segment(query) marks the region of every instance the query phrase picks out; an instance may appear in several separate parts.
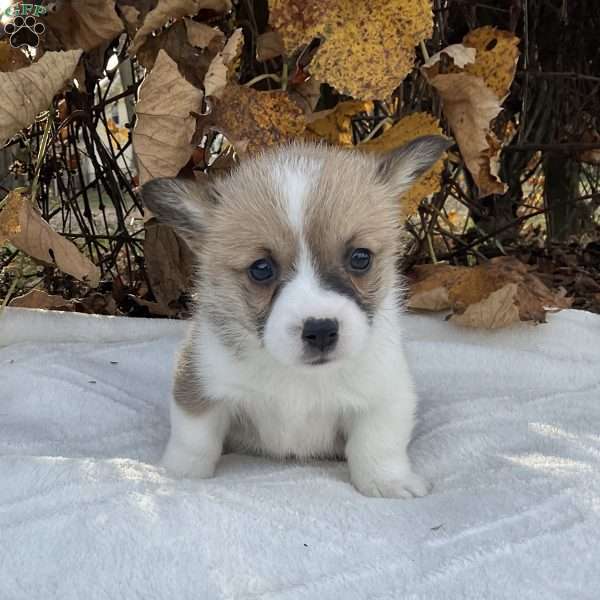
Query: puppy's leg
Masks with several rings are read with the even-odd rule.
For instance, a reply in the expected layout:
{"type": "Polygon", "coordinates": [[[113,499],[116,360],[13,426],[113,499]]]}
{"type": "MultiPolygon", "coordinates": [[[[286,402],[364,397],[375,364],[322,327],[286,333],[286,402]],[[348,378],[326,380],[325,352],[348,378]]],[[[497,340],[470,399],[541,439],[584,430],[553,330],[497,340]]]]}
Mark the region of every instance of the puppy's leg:
{"type": "Polygon", "coordinates": [[[412,397],[405,407],[400,404],[386,406],[382,405],[354,416],[348,425],[346,451],[352,483],[363,495],[383,497],[406,498],[426,495],[430,487],[425,480],[413,472],[406,450],[412,432],[414,399],[412,397]]]}
{"type": "Polygon", "coordinates": [[[224,441],[229,425],[229,414],[225,404],[205,399],[198,383],[191,353],[191,344],[187,343],[180,358],[176,374],[171,409],[171,433],[161,463],[171,474],[182,477],[186,476],[202,478],[212,477],[217,463],[221,455],[224,441]]]}

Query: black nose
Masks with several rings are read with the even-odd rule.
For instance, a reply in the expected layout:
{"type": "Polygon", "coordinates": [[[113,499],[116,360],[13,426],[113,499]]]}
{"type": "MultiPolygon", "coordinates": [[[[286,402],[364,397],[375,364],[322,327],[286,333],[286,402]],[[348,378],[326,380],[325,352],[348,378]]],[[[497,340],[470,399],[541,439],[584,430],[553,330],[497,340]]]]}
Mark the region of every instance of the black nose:
{"type": "Polygon", "coordinates": [[[320,319],[308,318],[303,325],[302,338],[307,345],[312,348],[323,352],[332,350],[336,345],[338,338],[338,329],[339,331],[338,321],[334,319],[320,319]]]}

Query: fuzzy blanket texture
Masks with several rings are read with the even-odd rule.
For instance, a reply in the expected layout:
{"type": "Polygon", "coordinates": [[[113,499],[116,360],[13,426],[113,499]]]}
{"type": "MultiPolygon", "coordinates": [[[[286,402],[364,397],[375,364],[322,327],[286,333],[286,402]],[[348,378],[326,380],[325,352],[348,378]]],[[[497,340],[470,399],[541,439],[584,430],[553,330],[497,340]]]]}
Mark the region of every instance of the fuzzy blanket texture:
{"type": "Polygon", "coordinates": [[[435,484],[431,495],[414,501],[364,498],[350,486],[346,463],[320,462],[300,464],[234,455],[223,457],[214,480],[174,480],[154,465],[168,436],[168,400],[175,354],[185,325],[180,322],[99,317],[8,308],[0,320],[0,600],[160,599],[195,600],[230,599],[457,599],[464,598],[572,599],[600,597],[600,316],[569,310],[549,317],[550,323],[491,332],[460,329],[436,316],[406,316],[407,348],[421,398],[419,421],[410,450],[417,469],[435,484]]]}

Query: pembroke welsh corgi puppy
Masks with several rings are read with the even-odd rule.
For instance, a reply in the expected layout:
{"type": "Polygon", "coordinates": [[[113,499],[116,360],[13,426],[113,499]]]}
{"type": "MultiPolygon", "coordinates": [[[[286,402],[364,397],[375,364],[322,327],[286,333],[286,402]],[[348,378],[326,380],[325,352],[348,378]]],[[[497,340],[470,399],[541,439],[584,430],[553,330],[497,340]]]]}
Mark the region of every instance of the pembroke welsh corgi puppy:
{"type": "Polygon", "coordinates": [[[225,177],[202,184],[182,179],[159,178],[142,186],[143,202],[159,220],[174,227],[197,255],[195,311],[177,368],[171,406],[171,433],[161,464],[176,476],[211,477],[224,449],[283,458],[347,458],[352,484],[365,495],[404,498],[426,495],[429,484],[413,471],[406,451],[413,427],[417,400],[402,346],[402,280],[397,267],[402,248],[400,196],[441,157],[449,142],[441,136],[424,136],[385,156],[305,143],[284,146],[247,160],[225,177]]]}

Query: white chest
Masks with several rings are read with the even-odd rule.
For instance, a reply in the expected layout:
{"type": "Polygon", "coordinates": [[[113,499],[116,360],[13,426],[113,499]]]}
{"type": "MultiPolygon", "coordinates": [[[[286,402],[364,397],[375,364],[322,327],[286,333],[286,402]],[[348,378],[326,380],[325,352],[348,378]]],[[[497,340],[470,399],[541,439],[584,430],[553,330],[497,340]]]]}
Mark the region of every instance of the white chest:
{"type": "Polygon", "coordinates": [[[294,456],[304,458],[319,456],[331,456],[341,451],[339,436],[342,423],[338,411],[314,404],[307,398],[303,399],[295,396],[290,398],[273,397],[252,399],[241,408],[242,418],[236,436],[241,435],[246,444],[256,447],[256,450],[278,457],[294,456]]]}

